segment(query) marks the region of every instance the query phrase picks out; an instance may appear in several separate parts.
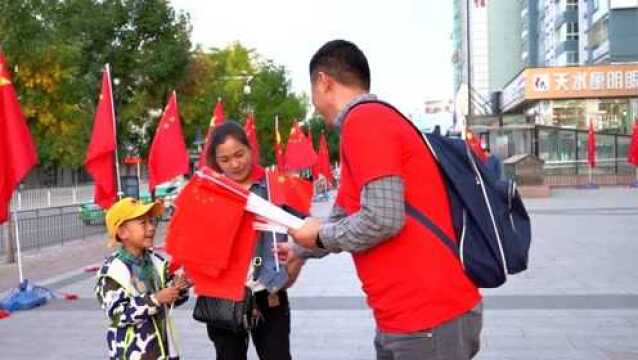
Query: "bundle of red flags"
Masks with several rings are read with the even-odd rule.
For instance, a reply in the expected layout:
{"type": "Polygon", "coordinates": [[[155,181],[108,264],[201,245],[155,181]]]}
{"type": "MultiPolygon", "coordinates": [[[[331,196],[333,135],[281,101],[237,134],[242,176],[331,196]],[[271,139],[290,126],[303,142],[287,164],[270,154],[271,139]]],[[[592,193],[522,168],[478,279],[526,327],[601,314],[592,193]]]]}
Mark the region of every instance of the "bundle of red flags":
{"type": "MultiPolygon", "coordinates": [[[[240,301],[243,297],[244,286],[257,235],[253,228],[254,215],[245,211],[248,193],[228,180],[230,190],[195,175],[180,193],[176,201],[176,210],[171,220],[166,241],[166,249],[172,258],[172,262],[181,265],[194,284],[194,289],[197,294],[240,301]]],[[[204,168],[207,173],[221,181],[227,181],[224,177],[204,168]]]]}
{"type": "Polygon", "coordinates": [[[25,117],[21,111],[20,107],[3,54],[0,51],[0,225],[9,218],[9,205],[13,192],[22,180],[37,162],[37,154],[29,132],[25,117]]]}
{"type": "Polygon", "coordinates": [[[294,175],[288,175],[278,170],[273,171],[267,171],[267,182],[270,201],[276,205],[281,206],[286,205],[300,213],[306,216],[310,214],[310,210],[313,193],[313,186],[311,182],[294,175]]]}

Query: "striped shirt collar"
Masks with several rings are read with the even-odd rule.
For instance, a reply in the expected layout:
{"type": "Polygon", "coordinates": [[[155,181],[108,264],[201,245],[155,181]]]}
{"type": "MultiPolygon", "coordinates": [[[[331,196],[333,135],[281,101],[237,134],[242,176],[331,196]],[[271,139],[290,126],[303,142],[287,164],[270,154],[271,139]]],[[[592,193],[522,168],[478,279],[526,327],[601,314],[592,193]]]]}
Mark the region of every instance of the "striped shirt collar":
{"type": "Polygon", "coordinates": [[[345,118],[347,114],[353,107],[362,102],[374,100],[377,100],[377,96],[373,94],[369,93],[365,93],[352,99],[349,103],[347,103],[344,107],[338,114],[335,120],[335,126],[338,132],[340,132],[345,118]]]}

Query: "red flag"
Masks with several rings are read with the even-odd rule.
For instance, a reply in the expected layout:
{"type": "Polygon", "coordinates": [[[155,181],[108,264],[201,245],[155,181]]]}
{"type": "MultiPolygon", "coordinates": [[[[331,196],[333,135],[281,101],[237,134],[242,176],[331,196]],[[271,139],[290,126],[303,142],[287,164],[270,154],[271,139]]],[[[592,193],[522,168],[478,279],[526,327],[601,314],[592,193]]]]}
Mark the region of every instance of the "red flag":
{"type": "Polygon", "coordinates": [[[24,116],[22,112],[13,86],[4,55],[0,51],[0,225],[8,219],[10,202],[13,192],[30,170],[37,162],[37,153],[24,116]]]}
{"type": "Polygon", "coordinates": [[[636,118],[633,128],[632,134],[632,138],[629,149],[628,158],[628,162],[638,167],[638,118],[636,118]]]}
{"type": "Polygon", "coordinates": [[[591,168],[594,168],[596,165],[596,144],[595,135],[593,127],[593,122],[590,120],[588,135],[588,163],[591,168]]]}
{"type": "Polygon", "coordinates": [[[276,165],[277,169],[282,170],[285,168],[285,164],[284,153],[282,146],[281,136],[279,131],[278,122],[278,117],[276,117],[275,120],[275,153],[276,165]]]}
{"type": "Polygon", "coordinates": [[[330,183],[334,183],[334,179],[330,163],[330,159],[329,150],[326,139],[323,132],[322,132],[320,136],[320,141],[318,155],[318,160],[313,169],[313,173],[320,174],[324,176],[330,183]]]}
{"type": "Polygon", "coordinates": [[[115,123],[110,74],[108,64],[103,73],[101,91],[94,120],[92,135],[85,162],[85,167],[87,171],[93,179],[95,184],[94,195],[94,199],[96,204],[105,209],[109,208],[117,200],[117,190],[115,172],[115,160],[116,142],[114,125],[115,123]]]}
{"type": "Polygon", "coordinates": [[[217,102],[215,107],[213,116],[211,119],[208,130],[206,136],[204,146],[199,158],[198,165],[199,168],[206,166],[207,160],[207,156],[213,131],[215,126],[219,125],[224,122],[224,117],[223,104],[220,97],[217,102]]]}
{"type": "Polygon", "coordinates": [[[151,191],[159,184],[170,180],[180,175],[189,173],[189,158],[187,148],[183,136],[177,100],[175,90],[171,96],[156,129],[155,135],[150,148],[148,161],[149,171],[149,187],[151,191]]]}
{"type": "Polygon", "coordinates": [[[486,0],[474,0],[475,6],[479,8],[487,6],[486,5],[486,0]]]}
{"type": "Polygon", "coordinates": [[[303,214],[310,215],[310,210],[313,192],[313,188],[312,183],[297,176],[287,175],[280,171],[267,171],[267,181],[270,201],[278,206],[286,205],[294,209],[303,214]]]}
{"type": "Polygon", "coordinates": [[[255,166],[259,166],[260,153],[260,149],[259,144],[257,139],[256,126],[254,118],[254,114],[250,113],[247,118],[244,127],[247,136],[252,149],[253,163],[255,166]]]}
{"type": "Polygon", "coordinates": [[[213,118],[214,126],[220,125],[221,124],[225,121],[225,117],[223,108],[223,104],[220,97],[218,100],[214,110],[214,114],[213,118]]]}
{"type": "Polygon", "coordinates": [[[286,169],[291,170],[296,170],[313,167],[317,160],[317,156],[312,146],[308,141],[297,121],[293,127],[292,127],[290,136],[288,140],[284,157],[285,161],[286,169]]]}
{"type": "Polygon", "coordinates": [[[482,162],[487,161],[487,155],[483,149],[482,149],[479,138],[473,134],[473,133],[468,130],[467,132],[466,139],[467,142],[474,153],[482,162]]]}
{"type": "MultiPolygon", "coordinates": [[[[231,191],[225,186],[196,175],[180,193],[175,203],[176,210],[170,222],[166,242],[166,249],[175,263],[181,265],[194,284],[196,294],[237,300],[242,300],[248,266],[253,254],[256,238],[253,228],[254,215],[244,211],[247,199],[247,193],[241,189],[231,191]]],[[[237,185],[204,167],[205,172],[220,182],[234,189],[237,185]]]]}

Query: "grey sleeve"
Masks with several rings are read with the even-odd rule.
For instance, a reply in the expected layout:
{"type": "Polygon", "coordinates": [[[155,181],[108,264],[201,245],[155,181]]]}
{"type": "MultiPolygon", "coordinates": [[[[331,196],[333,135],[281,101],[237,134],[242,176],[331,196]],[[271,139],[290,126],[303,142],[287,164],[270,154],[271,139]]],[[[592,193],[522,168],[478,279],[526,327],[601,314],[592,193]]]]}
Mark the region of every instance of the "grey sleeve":
{"type": "MultiPolygon", "coordinates": [[[[324,249],[308,249],[294,243],[292,245],[292,250],[295,254],[297,256],[305,260],[312,258],[322,258],[329,254],[330,252],[324,249]]],[[[346,211],[339,206],[335,204],[332,209],[330,214],[326,220],[326,222],[334,222],[346,217],[346,211]]]]}
{"type": "Polygon", "coordinates": [[[405,187],[403,179],[399,176],[388,176],[371,181],[364,186],[361,193],[361,207],[359,211],[347,217],[331,216],[327,222],[322,225],[319,236],[327,252],[358,252],[366,250],[397,234],[403,228],[405,221],[405,187]]]}

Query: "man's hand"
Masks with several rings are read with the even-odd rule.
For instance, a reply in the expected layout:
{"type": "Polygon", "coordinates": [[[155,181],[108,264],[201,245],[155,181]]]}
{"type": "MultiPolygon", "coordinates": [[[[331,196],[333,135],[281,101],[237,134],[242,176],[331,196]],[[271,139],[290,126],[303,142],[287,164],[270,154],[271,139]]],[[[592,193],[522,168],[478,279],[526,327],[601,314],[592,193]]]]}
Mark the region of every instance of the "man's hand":
{"type": "Polygon", "coordinates": [[[305,262],[304,260],[294,255],[287,261],[288,280],[284,288],[290,288],[296,281],[305,262]]]}
{"type": "Polygon", "coordinates": [[[322,221],[318,219],[314,218],[306,218],[301,228],[297,230],[289,230],[289,234],[297,244],[308,249],[316,249],[316,239],[318,235],[322,221]]]}
{"type": "Polygon", "coordinates": [[[273,249],[273,251],[276,255],[279,262],[285,264],[287,264],[289,260],[293,258],[294,257],[296,257],[289,243],[277,243],[273,249]]]}

